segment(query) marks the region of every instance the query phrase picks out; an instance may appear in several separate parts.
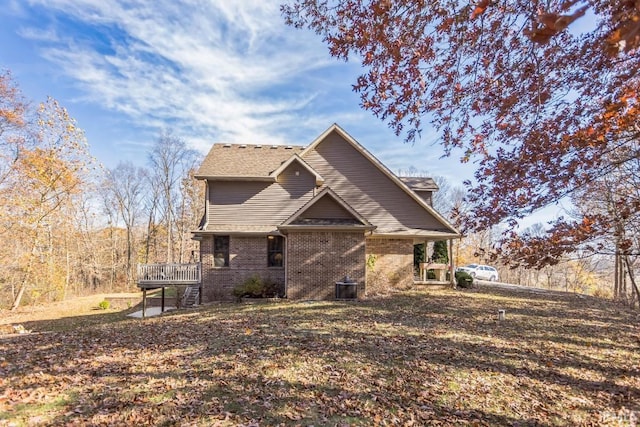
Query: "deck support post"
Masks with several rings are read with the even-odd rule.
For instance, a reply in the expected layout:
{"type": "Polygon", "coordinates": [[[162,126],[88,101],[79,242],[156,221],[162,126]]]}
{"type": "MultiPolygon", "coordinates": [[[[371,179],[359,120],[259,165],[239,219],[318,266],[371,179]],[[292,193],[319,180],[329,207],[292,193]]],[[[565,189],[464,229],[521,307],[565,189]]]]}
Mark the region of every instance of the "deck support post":
{"type": "MultiPolygon", "coordinates": [[[[161,313],[164,313],[167,308],[167,300],[166,287],[199,286],[200,291],[199,296],[199,303],[202,304],[202,263],[191,263],[185,264],[179,263],[162,263],[160,264],[139,264],[137,270],[138,275],[137,280],[138,287],[143,291],[142,312],[142,318],[146,318],[146,313],[147,303],[146,298],[147,290],[161,289],[161,313]]],[[[176,289],[176,304],[179,309],[181,300],[178,297],[178,292],[176,289]]]]}
{"type": "Polygon", "coordinates": [[[143,288],[143,293],[142,310],[142,319],[144,319],[146,314],[146,288],[143,288]]]}

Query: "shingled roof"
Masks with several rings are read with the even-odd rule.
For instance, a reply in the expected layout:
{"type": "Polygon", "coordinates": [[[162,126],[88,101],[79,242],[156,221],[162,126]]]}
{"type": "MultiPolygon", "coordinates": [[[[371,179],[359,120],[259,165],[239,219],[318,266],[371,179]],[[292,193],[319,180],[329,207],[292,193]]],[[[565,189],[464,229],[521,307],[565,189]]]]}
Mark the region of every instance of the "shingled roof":
{"type": "Polygon", "coordinates": [[[304,151],[302,146],[235,144],[214,144],[194,177],[203,179],[221,177],[266,177],[295,154],[304,151]]]}
{"type": "Polygon", "coordinates": [[[439,188],[435,181],[431,178],[425,177],[400,177],[398,178],[410,188],[415,191],[437,191],[439,188]]]}

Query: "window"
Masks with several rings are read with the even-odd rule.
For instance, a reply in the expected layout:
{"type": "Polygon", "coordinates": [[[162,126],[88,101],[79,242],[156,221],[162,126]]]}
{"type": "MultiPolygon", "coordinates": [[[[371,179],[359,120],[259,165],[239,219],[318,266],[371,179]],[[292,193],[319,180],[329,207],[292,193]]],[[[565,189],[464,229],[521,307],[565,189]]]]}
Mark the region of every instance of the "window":
{"type": "Polygon", "coordinates": [[[214,267],[229,267],[229,236],[214,236],[214,267]]]}
{"type": "Polygon", "coordinates": [[[284,242],[284,238],[281,236],[267,236],[267,247],[268,263],[268,267],[282,267],[283,265],[284,251],[283,253],[284,242]]]}

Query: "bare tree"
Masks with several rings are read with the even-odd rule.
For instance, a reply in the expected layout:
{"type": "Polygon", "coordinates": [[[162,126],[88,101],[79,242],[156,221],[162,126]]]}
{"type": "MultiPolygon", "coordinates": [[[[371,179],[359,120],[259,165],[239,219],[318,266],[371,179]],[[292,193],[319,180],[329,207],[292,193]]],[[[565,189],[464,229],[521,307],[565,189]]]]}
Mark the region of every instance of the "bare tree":
{"type": "Polygon", "coordinates": [[[152,169],[151,174],[154,184],[159,186],[161,190],[159,201],[159,206],[162,212],[166,231],[166,243],[167,247],[166,262],[174,262],[174,246],[175,220],[178,216],[178,208],[182,202],[181,186],[182,180],[194,166],[196,159],[196,152],[188,148],[183,140],[174,136],[166,131],[158,138],[149,155],[149,161],[152,169]]]}
{"type": "Polygon", "coordinates": [[[153,259],[159,258],[157,256],[156,244],[158,232],[157,219],[159,207],[159,199],[160,201],[162,191],[157,185],[153,185],[153,178],[151,174],[148,175],[149,190],[144,200],[144,209],[146,216],[145,249],[144,263],[148,263],[152,258],[151,250],[153,245],[154,253],[153,259]]]}
{"type": "Polygon", "coordinates": [[[113,169],[107,171],[103,185],[105,201],[105,205],[108,204],[112,205],[119,220],[122,220],[126,230],[126,278],[127,284],[131,283],[132,276],[133,256],[135,249],[135,238],[134,233],[136,225],[140,222],[140,218],[143,211],[143,199],[148,189],[148,171],[143,168],[134,166],[131,162],[122,162],[113,169]]]}
{"type": "Polygon", "coordinates": [[[188,255],[196,249],[191,238],[191,231],[198,227],[204,213],[204,204],[203,204],[205,189],[204,181],[194,179],[195,169],[191,169],[188,175],[183,178],[181,185],[181,200],[179,221],[176,222],[178,233],[179,262],[185,262],[188,255]]]}

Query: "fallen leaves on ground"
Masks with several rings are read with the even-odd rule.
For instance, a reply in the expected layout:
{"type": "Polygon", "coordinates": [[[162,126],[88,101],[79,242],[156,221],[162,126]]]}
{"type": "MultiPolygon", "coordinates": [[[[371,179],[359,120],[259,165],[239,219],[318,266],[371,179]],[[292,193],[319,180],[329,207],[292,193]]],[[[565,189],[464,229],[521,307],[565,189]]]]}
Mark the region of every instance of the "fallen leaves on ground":
{"type": "Polygon", "coordinates": [[[65,330],[48,332],[38,327],[51,327],[51,321],[23,323],[32,333],[0,338],[0,425],[179,425],[183,426],[364,425],[414,426],[427,425],[623,425],[640,417],[640,348],[637,313],[598,299],[558,293],[528,293],[520,290],[485,287],[463,291],[430,289],[405,292],[388,297],[354,302],[289,302],[215,305],[144,320],[121,318],[104,323],[65,320],[65,330]],[[497,321],[497,310],[506,310],[506,320],[497,321]]]}

